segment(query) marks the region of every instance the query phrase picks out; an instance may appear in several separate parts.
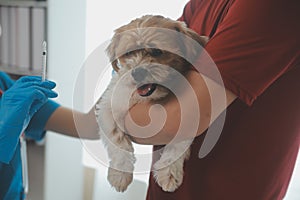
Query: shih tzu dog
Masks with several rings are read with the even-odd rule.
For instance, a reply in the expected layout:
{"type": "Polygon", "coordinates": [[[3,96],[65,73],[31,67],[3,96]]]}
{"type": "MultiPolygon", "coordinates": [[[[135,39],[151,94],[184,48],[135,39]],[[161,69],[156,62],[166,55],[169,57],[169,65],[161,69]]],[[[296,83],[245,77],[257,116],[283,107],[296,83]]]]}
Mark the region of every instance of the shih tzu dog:
{"type": "MultiPolygon", "coordinates": [[[[115,73],[112,78],[108,87],[96,104],[95,111],[100,129],[100,136],[106,146],[110,163],[108,174],[108,180],[113,187],[118,191],[125,191],[132,180],[135,160],[134,151],[130,138],[127,134],[124,127],[124,119],[130,107],[139,102],[165,100],[169,98],[172,88],[175,88],[181,83],[175,80],[179,75],[184,76],[188,70],[193,68],[191,63],[196,59],[200,52],[202,47],[206,44],[207,38],[199,35],[186,27],[184,23],[160,16],[147,15],[132,21],[128,24],[117,29],[107,49],[107,53],[115,73]]],[[[185,140],[166,145],[160,158],[153,166],[154,173],[157,183],[161,186],[164,191],[173,192],[180,186],[183,180],[183,166],[185,159],[188,159],[190,153],[189,146],[192,140],[185,140]]]]}

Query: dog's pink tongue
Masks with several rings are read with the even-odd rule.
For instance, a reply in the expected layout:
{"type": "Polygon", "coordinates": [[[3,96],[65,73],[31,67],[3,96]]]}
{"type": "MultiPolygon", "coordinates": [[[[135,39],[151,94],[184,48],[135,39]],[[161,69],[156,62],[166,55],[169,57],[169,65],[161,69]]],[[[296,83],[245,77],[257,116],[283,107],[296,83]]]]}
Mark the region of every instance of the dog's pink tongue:
{"type": "Polygon", "coordinates": [[[142,86],[137,89],[138,94],[142,96],[146,96],[152,89],[153,85],[151,84],[146,84],[142,86]]]}

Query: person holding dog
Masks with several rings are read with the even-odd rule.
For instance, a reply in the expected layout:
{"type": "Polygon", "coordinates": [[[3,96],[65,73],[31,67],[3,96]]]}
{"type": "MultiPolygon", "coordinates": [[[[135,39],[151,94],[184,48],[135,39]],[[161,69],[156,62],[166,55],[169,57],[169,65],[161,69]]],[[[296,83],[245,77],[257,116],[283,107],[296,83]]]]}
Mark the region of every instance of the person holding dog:
{"type": "MultiPolygon", "coordinates": [[[[191,0],[185,7],[183,14],[179,20],[183,21],[200,35],[207,35],[210,39],[205,48],[216,64],[223,79],[227,102],[226,106],[219,108],[217,114],[212,115],[210,95],[201,72],[213,80],[206,72],[193,70],[188,73],[187,77],[199,100],[199,107],[202,113],[197,134],[192,145],[190,158],[184,165],[184,179],[182,185],[174,192],[164,192],[155,182],[152,175],[150,176],[147,200],[173,199],[177,200],[212,199],[282,199],[285,195],[294,166],[299,148],[300,135],[299,131],[300,103],[299,83],[300,69],[300,61],[299,42],[300,28],[298,24],[299,14],[298,10],[299,4],[297,0],[291,0],[288,4],[283,0],[244,1],[238,0],[191,0]],[[220,116],[226,108],[226,118],[222,132],[214,148],[203,158],[199,158],[198,153],[207,134],[206,130],[217,125],[220,116]]],[[[20,199],[24,198],[23,192],[19,138],[23,131],[32,138],[39,139],[44,136],[44,130],[51,130],[72,136],[78,136],[78,132],[75,127],[72,110],[63,107],[47,99],[57,96],[52,90],[56,85],[52,82],[41,83],[38,79],[31,77],[26,77],[14,82],[6,75],[1,72],[0,77],[1,89],[3,93],[1,98],[0,137],[0,191],[1,199],[20,199]]],[[[154,150],[158,149],[172,140],[177,132],[181,117],[189,117],[180,115],[180,107],[175,97],[163,105],[168,115],[165,125],[159,133],[150,137],[138,137],[134,130],[135,125],[126,117],[126,127],[133,140],[138,143],[155,145],[154,150]]],[[[148,103],[139,103],[130,110],[130,115],[136,124],[144,126],[150,123],[150,119],[147,113],[152,105],[148,103]]],[[[95,138],[97,130],[95,119],[87,120],[94,112],[86,114],[78,113],[79,119],[90,129],[86,138],[95,138]]],[[[212,91],[222,90],[218,84],[213,84],[212,91]]],[[[195,111],[191,105],[189,112],[195,111]]]]}
{"type": "MultiPolygon", "coordinates": [[[[204,71],[197,72],[193,70],[188,73],[187,77],[199,100],[199,107],[202,115],[199,121],[199,128],[193,142],[190,158],[185,163],[183,184],[174,192],[164,192],[155,181],[152,173],[150,176],[147,200],[188,200],[203,199],[207,200],[218,199],[233,200],[284,199],[293,170],[299,149],[300,139],[300,95],[299,91],[300,85],[300,28],[298,20],[300,16],[298,9],[300,5],[299,1],[293,0],[287,2],[283,0],[244,1],[238,0],[191,0],[186,4],[183,14],[178,20],[183,21],[200,35],[204,35],[210,38],[205,48],[217,66],[223,80],[227,101],[226,106],[219,108],[217,116],[212,116],[211,109],[213,103],[203,77],[204,75],[213,80],[215,79],[204,71]],[[199,158],[199,152],[206,136],[208,128],[214,129],[221,122],[219,117],[226,109],[226,117],[221,134],[212,150],[204,158],[199,158]]],[[[181,118],[188,117],[188,113],[194,112],[193,105],[186,113],[186,117],[181,115],[180,106],[177,100],[174,98],[163,105],[167,115],[166,121],[161,131],[155,135],[148,136],[144,133],[135,133],[135,125],[145,126],[152,122],[148,114],[152,103],[139,103],[132,108],[126,119],[126,127],[133,140],[138,143],[154,145],[154,151],[169,143],[176,136],[181,118]]],[[[153,107],[151,111],[153,117],[161,113],[153,107]]],[[[218,83],[210,91],[218,91],[218,83]]],[[[153,164],[159,158],[153,157],[153,164]]],[[[186,133],[186,139],[190,134],[186,133]]]]}

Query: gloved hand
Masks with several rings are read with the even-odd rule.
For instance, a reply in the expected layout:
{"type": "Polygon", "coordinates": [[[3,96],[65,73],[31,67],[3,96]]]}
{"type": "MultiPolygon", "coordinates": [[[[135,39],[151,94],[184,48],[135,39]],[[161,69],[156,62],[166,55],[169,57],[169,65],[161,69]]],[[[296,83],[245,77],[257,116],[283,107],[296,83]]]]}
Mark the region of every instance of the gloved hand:
{"type": "Polygon", "coordinates": [[[57,97],[57,93],[51,90],[57,85],[51,81],[46,81],[42,82],[40,77],[26,76],[16,81],[8,90],[6,90],[2,96],[1,102],[0,113],[0,161],[9,162],[14,153],[20,135],[28,125],[33,114],[50,98],[57,97]]]}

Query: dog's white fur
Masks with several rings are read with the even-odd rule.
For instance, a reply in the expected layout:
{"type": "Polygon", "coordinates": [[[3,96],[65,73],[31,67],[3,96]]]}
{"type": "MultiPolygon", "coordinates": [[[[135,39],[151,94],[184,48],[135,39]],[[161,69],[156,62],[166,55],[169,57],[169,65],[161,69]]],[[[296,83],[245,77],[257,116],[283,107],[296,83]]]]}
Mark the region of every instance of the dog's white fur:
{"type": "MultiPolygon", "coordinates": [[[[184,23],[172,20],[159,16],[147,15],[132,21],[128,24],[117,29],[113,38],[107,49],[113,67],[117,72],[112,78],[108,87],[96,105],[96,112],[97,120],[101,128],[100,134],[103,141],[107,148],[110,161],[110,165],[108,173],[108,179],[111,185],[118,191],[125,191],[132,180],[135,160],[134,151],[130,138],[124,131],[124,120],[129,108],[138,102],[145,101],[152,101],[164,98],[168,98],[169,90],[164,87],[159,86],[159,83],[163,83],[174,76],[171,67],[183,74],[192,66],[183,58],[175,54],[190,56],[191,60],[200,53],[196,51],[194,45],[176,36],[176,34],[171,36],[155,30],[155,28],[163,28],[174,32],[178,32],[194,39],[203,46],[206,42],[206,39],[199,36],[194,32],[186,27],[184,23]],[[153,83],[158,83],[158,85],[152,94],[148,96],[142,97],[135,91],[139,84],[153,83]],[[133,76],[125,74],[139,68],[143,68],[146,74],[142,81],[136,81],[133,76]],[[176,53],[171,53],[164,51],[153,52],[153,49],[167,49],[171,50],[176,53]],[[121,89],[114,91],[115,87],[122,78],[122,84],[121,89]],[[128,107],[125,101],[129,94],[130,100],[128,107]],[[118,98],[117,102],[112,103],[113,96],[118,98]]],[[[187,140],[168,145],[164,149],[160,159],[154,165],[154,175],[158,183],[164,191],[172,192],[176,190],[181,184],[183,180],[183,168],[184,160],[188,158],[190,153],[189,146],[192,140],[187,140]]]]}

